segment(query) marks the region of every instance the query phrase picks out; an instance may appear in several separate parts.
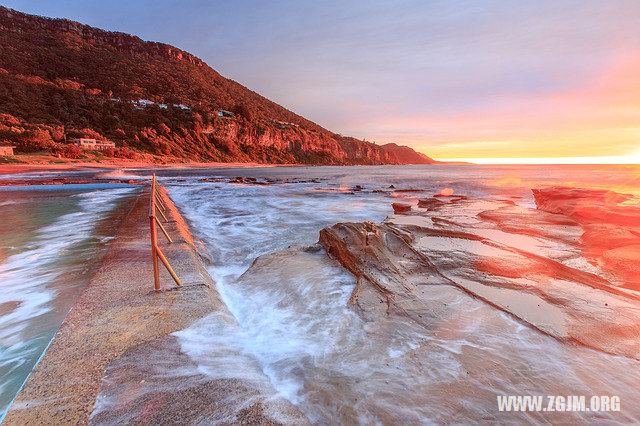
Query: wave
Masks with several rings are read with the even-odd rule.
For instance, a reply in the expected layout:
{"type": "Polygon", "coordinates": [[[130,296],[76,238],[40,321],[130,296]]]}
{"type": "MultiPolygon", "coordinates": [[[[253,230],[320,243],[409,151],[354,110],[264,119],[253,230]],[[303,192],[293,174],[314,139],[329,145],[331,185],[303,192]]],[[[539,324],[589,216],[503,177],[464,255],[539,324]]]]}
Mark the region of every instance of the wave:
{"type": "MultiPolygon", "coordinates": [[[[98,234],[96,224],[110,215],[126,195],[132,194],[137,188],[118,188],[89,192],[77,193],[51,199],[45,207],[33,205],[28,208],[32,215],[36,210],[45,215],[52,215],[62,209],[67,212],[60,215],[51,223],[35,229],[25,245],[13,248],[7,257],[0,261],[0,281],[3,291],[0,291],[0,414],[8,403],[52,337],[73,302],[78,286],[86,281],[89,266],[95,263],[97,250],[112,237],[98,234]]],[[[35,200],[24,199],[19,203],[39,203],[35,200]]]]}

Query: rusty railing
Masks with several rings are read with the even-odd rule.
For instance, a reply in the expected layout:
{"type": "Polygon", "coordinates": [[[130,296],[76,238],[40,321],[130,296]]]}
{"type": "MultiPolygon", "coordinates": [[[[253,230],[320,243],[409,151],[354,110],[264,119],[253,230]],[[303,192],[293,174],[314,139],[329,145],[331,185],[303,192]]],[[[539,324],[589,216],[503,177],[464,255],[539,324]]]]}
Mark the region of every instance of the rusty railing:
{"type": "Polygon", "coordinates": [[[150,220],[151,245],[154,280],[154,286],[155,290],[160,290],[160,283],[158,263],[159,258],[175,282],[181,288],[183,284],[173,269],[157,243],[157,232],[156,225],[160,228],[169,243],[174,242],[156,214],[157,211],[165,222],[169,222],[165,212],[167,208],[157,191],[158,186],[155,174],[154,173],[151,185],[149,216],[150,220]]]}

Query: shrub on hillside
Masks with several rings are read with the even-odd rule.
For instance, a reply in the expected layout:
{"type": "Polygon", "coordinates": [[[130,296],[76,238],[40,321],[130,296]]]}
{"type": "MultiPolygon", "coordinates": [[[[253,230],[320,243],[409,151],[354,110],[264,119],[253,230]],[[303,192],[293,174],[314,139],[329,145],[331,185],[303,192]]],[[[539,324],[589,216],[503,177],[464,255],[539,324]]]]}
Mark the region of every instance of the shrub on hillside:
{"type": "Polygon", "coordinates": [[[113,153],[113,157],[122,158],[132,159],[136,159],[140,158],[140,154],[133,150],[129,148],[123,147],[125,148],[116,148],[113,153]]]}
{"type": "Polygon", "coordinates": [[[253,115],[249,108],[244,104],[237,104],[232,108],[232,112],[237,115],[248,121],[253,121],[253,115]]]}
{"type": "Polygon", "coordinates": [[[0,123],[1,123],[7,126],[16,126],[20,124],[20,120],[19,120],[15,117],[9,114],[0,114],[0,123]]]}
{"type": "Polygon", "coordinates": [[[36,129],[34,130],[26,130],[20,133],[14,134],[14,142],[16,147],[16,151],[25,153],[41,151],[51,149],[54,145],[54,143],[49,132],[45,130],[36,129]]]}
{"type": "Polygon", "coordinates": [[[78,130],[73,128],[67,129],[67,136],[69,140],[73,140],[75,138],[87,138],[99,140],[105,139],[102,135],[96,131],[90,128],[85,128],[78,130]]]}
{"type": "Polygon", "coordinates": [[[76,145],[70,144],[57,144],[51,148],[52,154],[58,156],[58,157],[75,159],[79,158],[83,156],[82,148],[76,145]]]}

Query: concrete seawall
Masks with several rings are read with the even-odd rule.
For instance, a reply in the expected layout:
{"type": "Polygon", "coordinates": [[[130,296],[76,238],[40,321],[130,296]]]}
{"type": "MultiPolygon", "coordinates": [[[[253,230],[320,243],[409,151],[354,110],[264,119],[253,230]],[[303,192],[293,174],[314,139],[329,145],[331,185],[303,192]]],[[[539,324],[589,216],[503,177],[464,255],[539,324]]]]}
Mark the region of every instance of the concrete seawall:
{"type": "MultiPolygon", "coordinates": [[[[121,224],[116,236],[98,270],[66,318],[40,362],[36,366],[11,407],[4,421],[6,425],[111,423],[117,420],[108,413],[94,420],[90,418],[98,396],[105,383],[104,376],[109,366],[124,355],[153,351],[154,341],[168,341],[175,338],[170,333],[186,328],[195,321],[214,311],[227,311],[220,300],[213,282],[202,262],[206,255],[198,242],[194,240],[184,220],[163,189],[159,191],[166,204],[169,221],[165,226],[175,242],[169,244],[160,232],[158,236],[160,246],[184,284],[183,288],[176,288],[168,273],[161,266],[161,279],[164,290],[156,292],[153,288],[148,222],[149,194],[148,188],[139,196],[130,212],[121,224]]],[[[145,415],[145,422],[172,422],[178,420],[170,418],[172,411],[183,409],[179,399],[171,398],[173,402],[145,415]]],[[[195,405],[179,418],[187,422],[190,415],[196,416],[197,407],[205,402],[198,403],[195,395],[195,405]]],[[[219,389],[214,393],[201,392],[200,399],[223,398],[219,389]]],[[[182,362],[190,362],[177,346],[174,350],[182,362]]],[[[265,420],[254,409],[252,420],[265,420]]],[[[292,413],[303,423],[303,418],[291,407],[292,413]]],[[[255,395],[255,390],[247,390],[247,394],[255,395]]],[[[133,423],[139,422],[129,416],[133,423]]],[[[128,372],[133,375],[142,373],[128,372]]]]}

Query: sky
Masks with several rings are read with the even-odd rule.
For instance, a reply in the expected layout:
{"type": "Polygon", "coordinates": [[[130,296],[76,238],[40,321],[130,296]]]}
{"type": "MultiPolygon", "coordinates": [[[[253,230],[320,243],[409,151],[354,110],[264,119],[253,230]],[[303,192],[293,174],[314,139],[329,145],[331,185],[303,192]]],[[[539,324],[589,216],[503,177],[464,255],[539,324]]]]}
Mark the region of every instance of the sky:
{"type": "Polygon", "coordinates": [[[0,4],[28,13],[68,18],[109,30],[132,33],[144,39],[168,43],[199,56],[220,73],[332,131],[380,143],[394,142],[407,145],[434,158],[495,162],[640,162],[640,0],[525,1],[331,0],[266,1],[142,0],[81,1],[75,0],[0,0],[0,4]]]}

